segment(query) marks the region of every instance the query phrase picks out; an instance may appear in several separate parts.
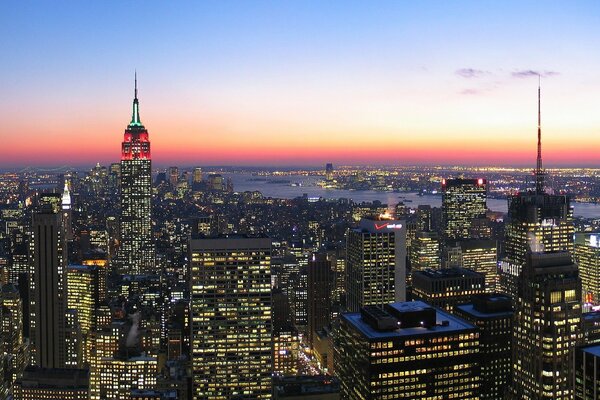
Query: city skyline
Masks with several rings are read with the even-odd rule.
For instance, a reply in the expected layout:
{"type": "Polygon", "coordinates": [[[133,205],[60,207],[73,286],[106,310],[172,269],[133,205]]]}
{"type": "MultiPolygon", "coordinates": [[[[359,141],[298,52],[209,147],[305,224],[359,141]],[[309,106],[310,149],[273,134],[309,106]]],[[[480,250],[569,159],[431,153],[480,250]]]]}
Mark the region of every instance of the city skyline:
{"type": "Polygon", "coordinates": [[[142,120],[152,129],[154,149],[153,159],[157,165],[316,166],[329,162],[349,165],[534,165],[537,104],[537,73],[542,75],[542,124],[545,166],[599,166],[596,155],[600,148],[600,118],[595,111],[600,103],[600,78],[593,73],[600,67],[600,59],[593,50],[598,46],[600,7],[592,2],[546,3],[541,8],[532,2],[483,5],[472,2],[437,4],[382,3],[376,9],[360,3],[301,4],[245,3],[215,4],[184,4],[176,8],[153,2],[142,5],[115,3],[94,4],[43,4],[5,7],[0,30],[9,57],[0,68],[0,82],[5,90],[0,102],[1,167],[107,164],[119,161],[119,148],[112,143],[121,135],[128,117],[134,69],[138,69],[142,120]],[[142,32],[130,18],[155,22],[142,32]],[[94,14],[94,22],[84,17],[94,14]]]}

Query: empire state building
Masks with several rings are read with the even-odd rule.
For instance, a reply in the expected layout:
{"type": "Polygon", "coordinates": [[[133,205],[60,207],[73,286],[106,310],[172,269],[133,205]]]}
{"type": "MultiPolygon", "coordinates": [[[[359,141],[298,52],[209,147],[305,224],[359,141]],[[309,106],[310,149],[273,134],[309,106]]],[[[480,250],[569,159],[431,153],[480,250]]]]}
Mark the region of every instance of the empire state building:
{"type": "Polygon", "coordinates": [[[127,274],[150,274],[155,272],[155,251],[152,237],[151,214],[151,198],[152,194],[151,177],[151,161],[150,142],[148,138],[148,132],[141,122],[139,114],[139,102],[137,96],[137,76],[135,82],[135,93],[133,104],[132,119],[125,131],[122,146],[120,186],[121,190],[120,197],[121,212],[120,221],[120,233],[121,239],[118,260],[120,273],[127,274]]]}

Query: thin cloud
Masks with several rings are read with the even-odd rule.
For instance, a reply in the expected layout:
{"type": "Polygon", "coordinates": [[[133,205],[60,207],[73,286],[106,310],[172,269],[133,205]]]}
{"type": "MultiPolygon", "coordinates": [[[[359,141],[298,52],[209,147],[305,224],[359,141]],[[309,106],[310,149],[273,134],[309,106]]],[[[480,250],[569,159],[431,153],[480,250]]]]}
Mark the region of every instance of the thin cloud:
{"type": "Polygon", "coordinates": [[[477,69],[469,68],[462,68],[455,71],[455,74],[463,78],[471,79],[472,78],[477,78],[482,77],[489,74],[489,72],[487,71],[477,69]]]}
{"type": "Polygon", "coordinates": [[[559,75],[559,72],[554,71],[550,71],[522,70],[512,71],[511,76],[514,78],[522,78],[539,77],[537,76],[546,77],[551,77],[559,75]]]}
{"type": "Polygon", "coordinates": [[[478,95],[483,93],[483,91],[482,90],[469,88],[470,89],[465,89],[460,92],[461,95],[478,95]]]}

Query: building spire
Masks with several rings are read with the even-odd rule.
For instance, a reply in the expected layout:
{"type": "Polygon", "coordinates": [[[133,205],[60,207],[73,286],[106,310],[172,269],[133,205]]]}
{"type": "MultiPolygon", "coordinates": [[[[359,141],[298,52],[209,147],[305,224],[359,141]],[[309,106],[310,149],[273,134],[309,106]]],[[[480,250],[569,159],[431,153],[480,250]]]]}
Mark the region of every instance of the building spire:
{"type": "Polygon", "coordinates": [[[544,180],[545,172],[543,169],[542,158],[541,135],[541,77],[542,76],[538,75],[538,131],[537,154],[537,161],[535,173],[536,183],[536,193],[540,194],[544,193],[544,180]]]}
{"type": "Polygon", "coordinates": [[[129,125],[132,126],[142,126],[142,125],[139,114],[139,102],[137,96],[137,71],[135,71],[134,74],[134,97],[133,104],[132,119],[129,125]]]}

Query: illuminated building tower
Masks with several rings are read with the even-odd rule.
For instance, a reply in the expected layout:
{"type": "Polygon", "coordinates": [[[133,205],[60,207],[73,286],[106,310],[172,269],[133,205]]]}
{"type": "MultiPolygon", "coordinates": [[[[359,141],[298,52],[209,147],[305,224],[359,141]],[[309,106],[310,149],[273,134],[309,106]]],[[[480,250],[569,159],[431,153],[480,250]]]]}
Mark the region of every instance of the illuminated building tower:
{"type": "Polygon", "coordinates": [[[14,400],[76,400],[89,400],[89,375],[88,370],[76,369],[61,369],[41,368],[29,366],[25,370],[23,377],[16,381],[14,387],[14,400]]]}
{"type": "Polygon", "coordinates": [[[118,354],[113,357],[107,357],[101,358],[93,364],[90,370],[90,383],[89,400],[126,400],[132,398],[132,391],[137,390],[155,389],[158,371],[157,358],[143,355],[130,356],[118,354]]]}
{"type": "Polygon", "coordinates": [[[416,233],[416,235],[411,244],[410,253],[411,266],[412,272],[425,270],[426,269],[438,269],[441,267],[440,262],[440,246],[439,237],[436,232],[431,232],[421,231],[416,233]]]}
{"type": "Polygon", "coordinates": [[[383,305],[396,301],[404,301],[406,297],[406,230],[404,221],[398,220],[389,220],[377,218],[369,219],[363,218],[360,222],[358,227],[349,231],[347,242],[347,265],[346,284],[347,310],[356,312],[362,307],[368,305],[383,305]]]}
{"type": "Polygon", "coordinates": [[[6,354],[6,368],[5,373],[10,387],[15,380],[21,376],[25,367],[28,362],[28,348],[24,339],[23,328],[23,304],[17,288],[12,284],[3,285],[0,295],[1,307],[2,329],[1,327],[4,353],[6,354]]]}
{"type": "Polygon", "coordinates": [[[191,301],[193,400],[240,397],[238,398],[259,399],[271,398],[272,350],[271,305],[271,239],[264,237],[225,236],[205,239],[192,239],[189,246],[191,265],[190,289],[191,301]]]}
{"type": "Polygon", "coordinates": [[[333,179],[333,170],[334,172],[333,164],[331,163],[327,163],[325,169],[325,179],[328,181],[332,181],[333,179]]]}
{"type": "Polygon", "coordinates": [[[294,376],[298,374],[299,360],[299,350],[300,344],[298,332],[295,328],[291,326],[277,328],[273,330],[273,374],[280,376],[294,376]]]}
{"type": "Polygon", "coordinates": [[[510,297],[498,294],[473,295],[471,303],[457,305],[454,313],[479,328],[480,380],[480,399],[499,400],[505,400],[505,390],[510,381],[512,325],[513,313],[510,297]]]}
{"type": "Polygon", "coordinates": [[[496,241],[487,239],[469,239],[450,244],[446,248],[446,267],[462,267],[483,274],[485,278],[486,291],[490,293],[495,292],[498,279],[498,250],[496,241]]]}
{"type": "Polygon", "coordinates": [[[543,399],[564,400],[573,398],[572,372],[574,348],[582,341],[581,325],[581,282],[578,276],[577,266],[572,262],[570,254],[565,252],[553,253],[530,253],[519,277],[518,297],[515,302],[515,313],[512,346],[512,382],[510,392],[512,399],[543,399]]]}
{"type": "Polygon", "coordinates": [[[600,344],[600,311],[594,311],[590,312],[584,313],[582,315],[583,343],[587,345],[590,344],[600,344]]]}
{"type": "Polygon", "coordinates": [[[419,301],[392,303],[383,308],[372,306],[364,307],[360,313],[349,313],[341,315],[335,355],[335,369],[341,385],[340,398],[348,400],[394,399],[401,398],[426,400],[443,399],[455,399],[470,400],[479,399],[479,335],[476,327],[461,319],[419,301]]]}
{"type": "Polygon", "coordinates": [[[169,168],[169,182],[172,188],[176,188],[179,180],[179,172],[178,167],[174,166],[170,167],[169,168]]]}
{"type": "Polygon", "coordinates": [[[65,346],[66,332],[66,262],[67,254],[64,224],[59,203],[50,199],[42,199],[40,210],[34,213],[32,219],[32,272],[33,277],[30,281],[30,299],[31,303],[30,334],[32,348],[33,364],[44,368],[63,368],[66,364],[66,350],[65,346]]]}
{"type": "Polygon", "coordinates": [[[73,240],[72,222],[71,198],[68,181],[65,179],[63,192],[62,197],[62,203],[61,205],[66,235],[66,240],[73,240]]]}
{"type": "Polygon", "coordinates": [[[198,167],[195,167],[193,171],[193,175],[192,180],[193,178],[193,183],[196,184],[201,183],[203,179],[202,168],[198,167]]]}
{"type": "Polygon", "coordinates": [[[453,312],[456,305],[470,302],[472,295],[485,293],[485,276],[479,273],[463,268],[450,268],[448,269],[430,270],[418,271],[413,274],[413,289],[412,291],[414,299],[423,301],[431,305],[445,310],[449,312],[453,312]]]}
{"type": "Polygon", "coordinates": [[[596,344],[595,345],[583,346],[576,349],[575,354],[575,361],[574,366],[575,370],[574,383],[575,387],[574,396],[574,400],[594,400],[600,398],[600,345],[596,344]]]}
{"type": "Polygon", "coordinates": [[[133,274],[155,273],[155,255],[152,237],[151,214],[151,199],[152,195],[151,174],[151,156],[148,132],[140,120],[137,93],[137,79],[136,81],[132,119],[124,134],[124,140],[122,144],[122,152],[120,178],[120,192],[121,208],[120,229],[121,241],[119,251],[119,262],[122,273],[133,274]]]}
{"type": "Polygon", "coordinates": [[[600,305],[600,234],[594,233],[575,233],[574,259],[578,266],[582,283],[583,294],[582,294],[584,302],[595,306],[600,305]]]}
{"type": "Polygon", "coordinates": [[[302,332],[307,331],[308,321],[308,275],[306,266],[301,266],[298,273],[292,273],[290,276],[289,297],[292,325],[302,332]]]}
{"type": "Polygon", "coordinates": [[[326,254],[314,254],[308,262],[307,271],[308,284],[307,297],[307,318],[308,322],[307,331],[307,342],[312,349],[314,338],[317,332],[321,330],[330,323],[331,306],[331,287],[332,265],[326,254]]]}
{"type": "Polygon", "coordinates": [[[518,285],[518,277],[525,263],[528,252],[542,252],[567,251],[572,254],[574,249],[573,238],[574,233],[573,218],[573,213],[568,196],[552,195],[545,192],[544,182],[546,173],[542,165],[541,140],[541,127],[540,90],[538,86],[538,128],[537,159],[535,172],[535,190],[509,197],[508,214],[508,221],[505,227],[505,239],[504,243],[505,257],[501,263],[500,278],[500,284],[501,290],[515,298],[518,285]]]}
{"type": "Polygon", "coordinates": [[[67,304],[69,309],[76,310],[78,324],[80,328],[81,344],[81,359],[84,364],[88,364],[91,358],[92,344],[91,334],[96,328],[96,309],[102,299],[102,275],[99,267],[91,265],[87,266],[71,265],[67,267],[67,304]]]}
{"type": "Polygon", "coordinates": [[[449,240],[457,240],[473,238],[475,233],[473,228],[478,225],[474,221],[485,219],[486,215],[487,181],[481,178],[475,179],[455,178],[457,179],[444,179],[442,182],[442,190],[443,194],[442,201],[443,222],[445,238],[449,240]]]}

